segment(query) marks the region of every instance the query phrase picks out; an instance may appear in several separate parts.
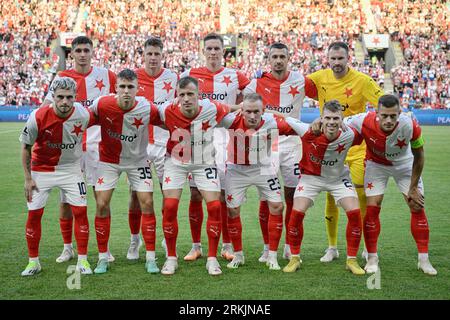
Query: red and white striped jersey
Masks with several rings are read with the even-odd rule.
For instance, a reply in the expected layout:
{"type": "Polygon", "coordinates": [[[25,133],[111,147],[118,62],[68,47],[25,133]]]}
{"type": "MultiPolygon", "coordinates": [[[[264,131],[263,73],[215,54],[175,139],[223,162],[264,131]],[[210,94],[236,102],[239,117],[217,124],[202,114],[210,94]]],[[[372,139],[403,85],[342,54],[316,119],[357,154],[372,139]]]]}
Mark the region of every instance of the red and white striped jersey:
{"type": "Polygon", "coordinates": [[[212,141],[213,137],[213,128],[217,126],[230,111],[230,109],[227,105],[207,99],[199,100],[199,112],[197,116],[193,118],[188,118],[183,115],[179,105],[174,105],[172,101],[158,107],[160,117],[168,129],[171,137],[167,144],[167,154],[177,159],[182,162],[193,162],[197,164],[212,160],[213,145],[212,141]]]}
{"type": "Polygon", "coordinates": [[[355,129],[351,128],[345,132],[340,130],[337,139],[330,141],[323,133],[317,137],[309,128],[309,125],[303,123],[298,120],[291,118],[287,118],[286,121],[301,137],[303,154],[300,164],[301,174],[320,176],[323,177],[336,178],[340,176],[344,170],[344,161],[351,146],[361,144],[363,138],[355,129]]]}
{"type": "Polygon", "coordinates": [[[120,108],[117,101],[117,96],[108,96],[98,98],[90,108],[93,113],[97,118],[97,123],[101,128],[101,140],[99,144],[99,161],[120,165],[122,167],[133,167],[139,166],[147,162],[148,128],[148,124],[160,125],[161,123],[157,108],[151,103],[143,97],[136,97],[134,106],[129,110],[125,111],[120,108]]]}
{"type": "Polygon", "coordinates": [[[93,124],[94,118],[90,111],[78,103],[74,103],[74,107],[70,116],[66,118],[61,118],[57,116],[53,108],[53,104],[45,106],[35,110],[31,113],[26,125],[21,134],[19,140],[24,144],[33,145],[32,151],[31,170],[35,171],[52,172],[62,170],[72,171],[80,167],[80,160],[82,152],[82,138],[83,134],[89,125],[93,124]]]}
{"type": "Polygon", "coordinates": [[[363,137],[367,145],[366,159],[381,164],[391,166],[406,163],[413,160],[413,155],[411,151],[411,144],[419,147],[423,145],[420,126],[416,120],[403,113],[399,116],[397,124],[391,133],[386,133],[381,130],[376,112],[368,112],[345,118],[345,123],[358,131],[363,137]]]}
{"type": "MultiPolygon", "coordinates": [[[[305,95],[305,90],[308,91],[312,84],[311,80],[307,79],[298,71],[289,71],[286,77],[280,80],[276,79],[271,73],[263,73],[262,78],[253,79],[245,89],[243,94],[253,93],[257,93],[262,96],[264,106],[269,110],[274,110],[288,116],[296,119],[300,119],[300,110],[302,106],[305,95]],[[304,86],[308,82],[310,86],[304,86]]],[[[300,140],[298,137],[291,137],[281,136],[279,139],[279,143],[280,149],[287,148],[291,148],[299,144],[300,140]]]]}
{"type": "Polygon", "coordinates": [[[246,126],[243,114],[229,113],[222,121],[219,125],[229,130],[230,139],[228,143],[228,147],[227,162],[235,164],[244,165],[257,164],[268,165],[269,158],[271,147],[271,142],[274,136],[283,135],[298,135],[289,125],[284,118],[270,113],[263,113],[260,124],[254,129],[250,129],[246,126]]]}
{"type": "MultiPolygon", "coordinates": [[[[76,102],[82,103],[83,106],[88,107],[92,105],[95,99],[102,96],[108,95],[111,93],[115,93],[116,75],[111,71],[105,68],[93,66],[87,74],[82,74],[73,69],[61,71],[55,78],[56,79],[60,77],[70,77],[77,82],[76,102]]],[[[93,126],[89,128],[84,136],[83,145],[83,150],[86,151],[86,144],[88,144],[89,148],[98,149],[97,145],[100,140],[100,128],[97,126],[93,126]]],[[[45,99],[53,102],[53,91],[50,89],[45,99]]]]}
{"type": "Polygon", "coordinates": [[[211,72],[205,67],[198,68],[194,68],[187,70],[181,74],[180,78],[190,76],[197,79],[199,83],[199,99],[208,99],[213,100],[230,105],[236,104],[236,101],[239,91],[244,89],[250,82],[248,78],[240,72],[234,69],[223,67],[218,72],[211,72]]]}
{"type": "MultiPolygon", "coordinates": [[[[137,95],[140,96],[144,96],[148,101],[152,102],[156,105],[160,105],[175,98],[176,94],[176,86],[178,79],[178,77],[176,73],[168,69],[162,68],[160,73],[153,77],[148,75],[144,68],[140,68],[135,71],[137,75],[139,88],[137,95]]],[[[166,146],[169,136],[168,131],[156,126],[150,125],[149,130],[149,143],[164,146],[166,146]]]]}

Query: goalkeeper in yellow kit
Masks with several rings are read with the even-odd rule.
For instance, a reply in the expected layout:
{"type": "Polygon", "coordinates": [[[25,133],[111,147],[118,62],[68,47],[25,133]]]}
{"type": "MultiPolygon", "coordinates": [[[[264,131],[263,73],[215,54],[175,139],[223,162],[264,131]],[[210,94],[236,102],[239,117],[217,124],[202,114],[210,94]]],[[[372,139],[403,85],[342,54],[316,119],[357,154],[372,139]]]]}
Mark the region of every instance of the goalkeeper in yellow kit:
{"type": "MultiPolygon", "coordinates": [[[[317,99],[319,102],[321,114],[324,105],[327,101],[335,99],[341,103],[344,109],[344,115],[345,117],[365,112],[367,102],[370,102],[376,108],[378,100],[384,93],[372,78],[365,74],[348,67],[349,49],[346,43],[342,42],[333,42],[328,49],[328,60],[330,68],[320,70],[309,75],[307,77],[313,81],[317,89],[317,99]]],[[[364,219],[366,208],[366,198],[364,190],[364,162],[366,147],[366,143],[352,147],[349,151],[346,160],[346,164],[350,167],[351,178],[357,192],[360,204],[361,214],[364,219]]],[[[339,212],[332,195],[327,192],[325,212],[326,226],[328,238],[329,246],[325,254],[320,260],[322,262],[330,262],[339,257],[337,246],[337,242],[338,220],[339,212]]]]}

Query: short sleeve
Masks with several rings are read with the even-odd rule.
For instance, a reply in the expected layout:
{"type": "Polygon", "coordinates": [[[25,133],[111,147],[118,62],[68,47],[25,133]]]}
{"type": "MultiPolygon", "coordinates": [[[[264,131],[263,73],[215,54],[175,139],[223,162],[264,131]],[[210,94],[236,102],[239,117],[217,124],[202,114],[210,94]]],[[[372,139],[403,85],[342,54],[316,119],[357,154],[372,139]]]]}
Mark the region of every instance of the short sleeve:
{"type": "Polygon", "coordinates": [[[24,144],[30,145],[34,144],[37,138],[38,134],[38,128],[36,118],[36,113],[38,109],[35,109],[30,115],[23,130],[22,131],[19,137],[19,141],[24,144]]]}

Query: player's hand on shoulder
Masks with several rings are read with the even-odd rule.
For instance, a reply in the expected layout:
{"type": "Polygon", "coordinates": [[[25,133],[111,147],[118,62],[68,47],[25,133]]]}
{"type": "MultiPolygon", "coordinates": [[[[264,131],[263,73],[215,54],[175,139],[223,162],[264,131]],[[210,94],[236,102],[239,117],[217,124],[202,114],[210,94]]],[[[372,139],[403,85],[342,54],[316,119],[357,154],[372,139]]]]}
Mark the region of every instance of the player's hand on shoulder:
{"type": "Polygon", "coordinates": [[[317,136],[319,136],[321,134],[322,130],[322,122],[320,117],[316,119],[310,124],[310,128],[313,133],[317,136]]]}

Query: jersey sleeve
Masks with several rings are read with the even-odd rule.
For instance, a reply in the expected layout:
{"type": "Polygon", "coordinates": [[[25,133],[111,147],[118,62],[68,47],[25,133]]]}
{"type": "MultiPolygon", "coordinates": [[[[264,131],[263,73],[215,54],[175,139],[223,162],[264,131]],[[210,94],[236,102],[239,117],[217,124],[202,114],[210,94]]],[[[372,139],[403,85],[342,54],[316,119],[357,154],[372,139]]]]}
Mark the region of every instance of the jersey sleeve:
{"type": "Polygon", "coordinates": [[[279,135],[297,135],[297,132],[287,123],[286,118],[277,115],[273,115],[274,120],[276,125],[276,127],[279,131],[279,135]]]}
{"type": "Polygon", "coordinates": [[[19,137],[19,141],[24,144],[31,145],[33,145],[37,138],[38,134],[38,128],[36,118],[36,113],[38,109],[35,109],[30,115],[23,130],[22,131],[19,137]]]}
{"type": "Polygon", "coordinates": [[[241,72],[237,72],[237,76],[238,80],[239,90],[244,90],[250,82],[250,80],[241,72]]]}
{"type": "Polygon", "coordinates": [[[230,129],[232,126],[236,118],[237,112],[234,112],[227,114],[222,120],[220,123],[218,123],[217,127],[222,127],[228,129],[230,129]]]}
{"type": "Polygon", "coordinates": [[[99,113],[99,103],[102,98],[103,97],[98,97],[98,98],[94,100],[93,104],[88,108],[92,113],[95,117],[98,117],[99,113]]]}
{"type": "Polygon", "coordinates": [[[108,74],[110,86],[110,93],[116,93],[116,83],[117,79],[116,75],[113,71],[109,70],[108,69],[108,74]]]}
{"type": "Polygon", "coordinates": [[[246,94],[255,93],[256,93],[256,89],[257,81],[256,79],[252,79],[249,83],[244,89],[243,91],[244,97],[246,94]]]}
{"type": "Polygon", "coordinates": [[[360,145],[364,140],[363,136],[354,128],[352,127],[350,127],[350,130],[352,130],[354,134],[354,138],[352,144],[352,146],[356,145],[360,145]]]}
{"type": "MultiPolygon", "coordinates": [[[[309,131],[309,125],[300,121],[300,120],[291,117],[287,117],[286,119],[285,117],[285,121],[288,125],[297,135],[302,136],[307,132],[309,131]]],[[[280,134],[282,134],[281,131],[280,129],[280,134]]],[[[295,133],[290,133],[293,134],[295,133]]]]}
{"type": "Polygon", "coordinates": [[[416,149],[422,147],[424,144],[424,140],[422,135],[421,128],[417,121],[414,119],[412,120],[413,126],[413,132],[411,142],[411,148],[416,149]]]}
{"type": "Polygon", "coordinates": [[[376,108],[378,107],[378,101],[381,96],[385,94],[384,93],[383,91],[378,85],[371,77],[367,76],[367,80],[366,80],[363,92],[365,98],[376,108]]]}
{"type": "Polygon", "coordinates": [[[355,129],[359,134],[361,134],[364,121],[365,117],[366,117],[367,113],[361,113],[353,116],[345,117],[343,121],[345,125],[350,126],[350,127],[355,129]]]}
{"type": "Polygon", "coordinates": [[[305,77],[305,82],[304,86],[305,90],[305,96],[314,99],[318,97],[318,93],[316,85],[313,80],[307,77],[305,77]]]}
{"type": "Polygon", "coordinates": [[[148,123],[156,126],[160,125],[164,124],[163,123],[160,116],[158,108],[154,104],[150,102],[150,123],[148,123]]]}
{"type": "Polygon", "coordinates": [[[186,77],[188,77],[190,74],[190,69],[189,69],[187,70],[186,70],[182,73],[179,75],[179,79],[186,77]]]}
{"type": "Polygon", "coordinates": [[[167,108],[171,107],[173,103],[173,100],[169,101],[168,101],[163,104],[155,106],[158,112],[159,118],[161,122],[161,124],[164,124],[166,121],[166,112],[167,108]]]}
{"type": "Polygon", "coordinates": [[[225,116],[230,113],[230,108],[228,105],[220,103],[216,101],[209,101],[214,104],[216,108],[216,122],[219,123],[220,123],[225,116]]]}

